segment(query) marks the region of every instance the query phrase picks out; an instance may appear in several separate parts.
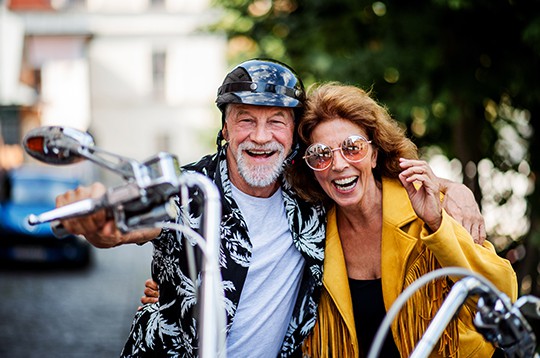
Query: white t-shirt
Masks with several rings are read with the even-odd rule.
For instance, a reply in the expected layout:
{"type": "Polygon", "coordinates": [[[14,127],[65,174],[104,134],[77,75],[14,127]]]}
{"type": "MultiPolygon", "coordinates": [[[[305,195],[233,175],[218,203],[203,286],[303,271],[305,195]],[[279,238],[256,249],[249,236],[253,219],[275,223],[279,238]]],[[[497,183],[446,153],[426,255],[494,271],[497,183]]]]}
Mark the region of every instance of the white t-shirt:
{"type": "Polygon", "coordinates": [[[227,355],[232,358],[259,357],[268,357],[275,358],[279,353],[292,313],[297,296],[304,264],[304,259],[293,243],[283,201],[281,189],[268,198],[260,198],[249,196],[232,186],[232,193],[246,221],[253,248],[251,262],[231,329],[227,338],[227,355]]]}

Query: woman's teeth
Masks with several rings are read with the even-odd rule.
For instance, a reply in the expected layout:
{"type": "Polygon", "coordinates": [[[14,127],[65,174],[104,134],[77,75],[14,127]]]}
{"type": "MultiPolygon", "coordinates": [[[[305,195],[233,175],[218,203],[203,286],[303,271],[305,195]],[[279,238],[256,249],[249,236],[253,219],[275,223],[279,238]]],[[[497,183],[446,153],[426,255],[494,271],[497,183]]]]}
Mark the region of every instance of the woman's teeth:
{"type": "Polygon", "coordinates": [[[347,190],[351,190],[356,185],[358,177],[351,177],[347,178],[339,179],[333,181],[334,185],[340,189],[345,191],[347,190]]]}

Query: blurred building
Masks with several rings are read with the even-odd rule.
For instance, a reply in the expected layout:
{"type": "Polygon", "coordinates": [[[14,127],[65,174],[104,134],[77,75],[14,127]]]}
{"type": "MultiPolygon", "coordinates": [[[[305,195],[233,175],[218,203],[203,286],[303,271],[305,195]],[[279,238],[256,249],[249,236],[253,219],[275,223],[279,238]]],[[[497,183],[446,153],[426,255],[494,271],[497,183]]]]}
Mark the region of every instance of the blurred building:
{"type": "Polygon", "coordinates": [[[38,125],[64,125],[90,131],[94,136],[97,144],[106,150],[139,160],[145,159],[159,151],[167,151],[178,155],[182,163],[187,163],[214,149],[214,140],[221,119],[214,103],[216,91],[227,69],[225,54],[226,41],[224,37],[204,31],[205,27],[217,20],[217,12],[210,7],[210,0],[4,0],[0,1],[0,121],[4,143],[17,144],[27,130],[38,125]]]}

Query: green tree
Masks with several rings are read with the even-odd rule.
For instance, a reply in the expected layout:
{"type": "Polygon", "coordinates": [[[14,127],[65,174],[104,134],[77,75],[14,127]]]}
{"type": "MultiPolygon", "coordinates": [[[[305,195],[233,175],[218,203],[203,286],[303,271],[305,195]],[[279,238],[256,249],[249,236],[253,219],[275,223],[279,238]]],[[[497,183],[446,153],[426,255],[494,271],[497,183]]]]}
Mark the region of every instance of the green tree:
{"type": "MultiPolygon", "coordinates": [[[[526,179],[528,204],[523,213],[531,228],[516,236],[506,233],[501,226],[491,229],[490,238],[497,238],[499,253],[512,259],[522,285],[522,293],[540,294],[538,267],[540,240],[540,197],[535,188],[540,166],[538,142],[532,134],[538,130],[540,107],[540,3],[536,0],[399,0],[377,1],[353,0],[215,0],[217,5],[225,10],[223,17],[215,29],[225,31],[230,41],[230,57],[233,62],[256,56],[277,58],[291,64],[307,82],[335,80],[372,89],[378,100],[388,107],[396,119],[402,122],[421,149],[436,148],[450,158],[458,158],[464,169],[463,181],[474,192],[480,204],[487,202],[479,183],[478,166],[482,163],[496,173],[515,173],[526,179]]],[[[496,194],[486,182],[484,191],[497,206],[506,205],[516,197],[515,186],[496,194]]]]}

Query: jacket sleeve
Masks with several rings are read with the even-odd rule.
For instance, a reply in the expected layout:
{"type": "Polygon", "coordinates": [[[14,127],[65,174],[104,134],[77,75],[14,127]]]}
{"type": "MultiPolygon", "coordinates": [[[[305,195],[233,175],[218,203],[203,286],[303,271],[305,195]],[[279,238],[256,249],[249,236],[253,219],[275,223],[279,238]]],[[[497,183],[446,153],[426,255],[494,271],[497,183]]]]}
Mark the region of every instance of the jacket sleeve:
{"type": "Polygon", "coordinates": [[[443,219],[440,227],[436,232],[430,233],[425,227],[422,231],[421,238],[424,243],[433,253],[437,258],[442,267],[461,267],[470,270],[483,276],[503,292],[514,302],[517,298],[518,292],[516,274],[509,261],[499,256],[496,252],[492,243],[487,240],[481,245],[476,244],[469,233],[457,222],[443,210],[443,219]]]}

